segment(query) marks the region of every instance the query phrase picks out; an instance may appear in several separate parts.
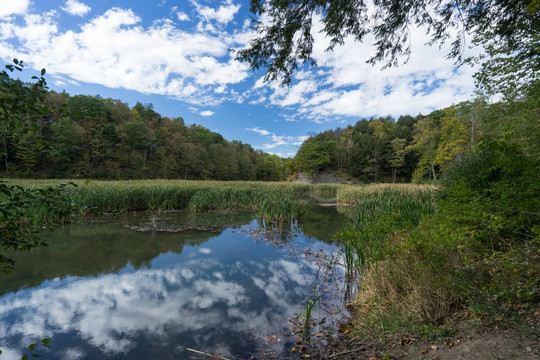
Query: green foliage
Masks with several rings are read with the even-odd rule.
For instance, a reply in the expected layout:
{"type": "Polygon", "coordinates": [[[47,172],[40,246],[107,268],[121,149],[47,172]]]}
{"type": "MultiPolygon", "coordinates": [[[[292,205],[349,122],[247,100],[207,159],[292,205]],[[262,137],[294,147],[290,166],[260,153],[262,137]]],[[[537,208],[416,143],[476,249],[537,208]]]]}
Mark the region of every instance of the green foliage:
{"type": "MultiPolygon", "coordinates": [[[[14,262],[6,251],[26,251],[38,246],[47,245],[37,236],[40,231],[50,228],[56,223],[66,222],[74,207],[68,202],[63,191],[64,184],[54,187],[38,188],[34,189],[0,183],[0,272],[9,272],[13,270],[14,262]]],[[[10,79],[10,73],[15,70],[22,71],[24,62],[13,59],[13,65],[9,65],[0,74],[0,130],[2,134],[4,149],[4,160],[5,172],[9,171],[8,157],[10,141],[16,141],[17,155],[29,172],[36,164],[42,145],[42,140],[38,137],[41,117],[47,112],[47,107],[42,105],[46,94],[46,82],[44,78],[45,70],[43,69],[40,77],[33,76],[34,83],[24,84],[19,80],[10,79]]]]}
{"type": "Polygon", "coordinates": [[[15,80],[10,77],[11,73],[15,71],[22,71],[24,66],[22,61],[13,58],[13,64],[4,66],[7,69],[0,71],[0,134],[2,142],[4,165],[6,173],[10,171],[10,164],[9,159],[14,147],[17,146],[24,151],[19,151],[19,157],[28,170],[36,163],[36,152],[40,145],[41,140],[34,139],[39,129],[41,117],[46,113],[47,107],[43,106],[43,102],[46,94],[47,84],[43,76],[45,75],[45,69],[42,69],[40,77],[34,76],[31,78],[36,82],[28,83],[24,83],[19,80],[15,80]],[[29,145],[25,148],[24,144],[29,145]]]}
{"type": "MultiPolygon", "coordinates": [[[[43,356],[39,353],[39,352],[45,349],[50,349],[50,343],[51,339],[46,338],[42,340],[38,343],[34,343],[30,344],[27,348],[28,351],[30,351],[30,356],[33,358],[39,358],[43,356]]],[[[24,354],[21,359],[21,360],[25,360],[29,359],[29,355],[28,354],[24,354]]],[[[1,355],[1,350],[0,353],[1,355]]]]}
{"type": "Polygon", "coordinates": [[[402,185],[374,185],[362,187],[356,186],[343,187],[338,190],[338,202],[351,204],[355,205],[346,214],[346,223],[342,232],[335,237],[343,243],[346,268],[349,276],[360,273],[363,268],[370,263],[382,260],[394,251],[389,244],[393,235],[400,231],[416,227],[423,215],[434,212],[433,193],[434,188],[428,186],[402,185]]]}
{"type": "MultiPolygon", "coordinates": [[[[252,69],[267,68],[266,80],[281,80],[285,84],[289,84],[292,76],[302,62],[316,65],[312,55],[314,38],[312,34],[314,23],[319,15],[322,19],[323,27],[322,31],[330,40],[329,51],[342,44],[348,36],[361,43],[368,34],[374,35],[374,55],[369,59],[369,63],[385,62],[385,67],[398,65],[400,56],[408,57],[411,52],[409,27],[414,26],[425,28],[431,37],[430,44],[441,44],[452,38],[451,49],[447,56],[461,62],[467,34],[474,34],[478,42],[484,42],[490,56],[490,44],[498,54],[504,50],[510,60],[512,55],[518,55],[515,63],[520,71],[527,71],[528,65],[533,65],[529,73],[538,72],[538,51],[539,7],[536,0],[495,0],[487,2],[483,0],[462,1],[457,4],[449,0],[436,0],[405,2],[399,0],[379,1],[372,4],[363,0],[335,1],[251,0],[251,12],[259,16],[264,16],[264,21],[253,19],[253,27],[258,36],[250,41],[248,48],[238,51],[237,58],[248,63],[252,69]],[[521,60],[529,60],[519,67],[521,60]]],[[[487,76],[497,79],[498,69],[492,71],[488,67],[487,76]]],[[[513,80],[510,76],[505,80],[513,80]]]]}
{"type": "MultiPolygon", "coordinates": [[[[69,203],[77,204],[78,211],[85,214],[94,213],[151,210],[177,210],[188,209],[192,211],[231,210],[247,210],[259,212],[259,217],[269,223],[276,222],[287,222],[302,215],[302,206],[311,199],[335,195],[339,185],[308,185],[288,183],[234,182],[154,180],[128,181],[82,181],[72,180],[77,186],[63,189],[66,198],[69,203]]],[[[23,189],[41,189],[48,188],[52,181],[48,180],[20,180],[16,183],[23,189]]]]}
{"type": "MultiPolygon", "coordinates": [[[[494,104],[487,109],[481,123],[476,123],[482,136],[474,144],[472,151],[453,160],[443,177],[440,189],[437,193],[435,212],[420,219],[418,226],[397,223],[394,228],[391,219],[384,219],[389,229],[405,226],[410,230],[397,232],[398,236],[388,237],[371,248],[371,242],[361,245],[362,254],[367,260],[367,265],[362,273],[362,290],[358,296],[358,313],[365,327],[370,328],[376,332],[384,331],[401,332],[400,323],[408,327],[439,322],[462,305],[480,316],[489,315],[501,319],[528,312],[537,306],[540,299],[540,216],[538,212],[540,195],[540,156],[538,110],[538,87],[534,86],[519,101],[494,104]]],[[[454,122],[452,112],[443,112],[436,118],[444,124],[454,122]]],[[[377,228],[377,221],[366,225],[367,236],[372,229],[383,235],[384,227],[377,228]]],[[[352,230],[345,238],[355,241],[352,230]]],[[[434,329],[426,329],[425,334],[433,333],[434,329]]]]}
{"type": "Polygon", "coordinates": [[[13,270],[14,262],[6,253],[7,250],[18,251],[26,251],[38,246],[47,245],[39,238],[38,234],[45,229],[51,229],[54,224],[67,222],[74,208],[67,198],[64,189],[65,183],[55,187],[36,188],[34,189],[0,183],[0,271],[9,272],[13,270]]]}
{"type": "MultiPolygon", "coordinates": [[[[119,100],[83,95],[70,96],[65,93],[43,92],[43,102],[50,108],[31,122],[33,127],[29,132],[27,124],[20,129],[13,128],[9,122],[3,122],[4,129],[0,128],[0,135],[4,134],[4,170],[6,174],[16,170],[19,177],[52,177],[56,178],[77,177],[111,179],[131,179],[154,178],[185,179],[250,180],[279,181],[289,174],[285,159],[253,149],[250,145],[235,141],[228,142],[222,136],[199,125],[186,126],[181,117],[173,119],[159,116],[151,104],[142,105],[138,103],[131,109],[119,100]]],[[[25,116],[26,122],[31,121],[25,116]]]]}
{"type": "Polygon", "coordinates": [[[322,169],[323,169],[329,165],[331,161],[332,148],[335,148],[335,142],[321,142],[313,140],[308,140],[302,144],[295,158],[297,164],[297,168],[311,175],[322,169]]]}

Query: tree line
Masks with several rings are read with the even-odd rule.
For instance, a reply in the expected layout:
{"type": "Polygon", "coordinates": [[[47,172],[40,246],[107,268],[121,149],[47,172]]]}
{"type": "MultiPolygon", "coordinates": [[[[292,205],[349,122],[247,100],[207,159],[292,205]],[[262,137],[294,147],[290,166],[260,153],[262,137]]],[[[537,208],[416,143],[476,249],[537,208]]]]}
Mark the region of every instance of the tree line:
{"type": "Polygon", "coordinates": [[[0,131],[2,157],[0,173],[8,177],[57,178],[136,179],[186,179],[278,181],[287,179],[296,172],[305,172],[311,175],[326,170],[336,172],[355,182],[403,182],[439,179],[444,172],[470,152],[476,142],[493,132],[492,125],[500,115],[504,102],[489,104],[482,96],[424,115],[363,119],[352,125],[311,135],[300,147],[294,159],[285,159],[269,154],[236,140],[230,141],[200,125],[186,125],[182,117],[163,117],[149,104],[136,103],[132,108],[122,101],[98,96],[80,95],[71,96],[65,92],[59,93],[5,76],[2,80],[2,98],[18,92],[18,101],[2,101],[0,131]]]}
{"type": "Polygon", "coordinates": [[[396,120],[390,117],[363,119],[345,128],[338,128],[310,136],[301,146],[294,160],[294,169],[312,174],[325,170],[336,171],[345,177],[362,182],[404,182],[433,179],[437,180],[445,170],[471,150],[473,146],[489,127],[489,118],[495,116],[495,110],[500,104],[488,105],[484,98],[479,97],[475,100],[463,102],[425,115],[412,116],[408,115],[399,116],[396,120]]]}
{"type": "MultiPolygon", "coordinates": [[[[163,117],[155,111],[152,104],[137,103],[131,108],[122,101],[98,96],[74,95],[44,90],[40,104],[44,112],[34,113],[25,112],[22,121],[8,121],[10,109],[1,109],[2,121],[0,125],[1,146],[3,151],[0,169],[4,176],[63,178],[136,179],[146,178],[181,179],[245,180],[279,181],[287,177],[286,160],[274,155],[265,153],[239,141],[230,141],[200,125],[186,125],[181,117],[173,118],[163,117]]],[[[22,104],[30,99],[38,99],[35,94],[30,93],[31,86],[5,76],[3,88],[17,87],[31,95],[18,100],[22,104]]]]}

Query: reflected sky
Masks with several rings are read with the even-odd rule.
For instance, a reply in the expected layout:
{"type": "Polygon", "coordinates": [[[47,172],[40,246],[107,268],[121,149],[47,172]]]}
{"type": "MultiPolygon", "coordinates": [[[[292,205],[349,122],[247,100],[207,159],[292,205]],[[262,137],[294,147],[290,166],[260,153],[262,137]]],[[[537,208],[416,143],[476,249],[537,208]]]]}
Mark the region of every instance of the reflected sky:
{"type": "MultiPolygon", "coordinates": [[[[276,247],[267,242],[256,240],[251,236],[258,223],[254,221],[249,224],[227,228],[222,233],[209,236],[203,241],[160,253],[144,266],[136,267],[129,262],[117,271],[85,276],[65,275],[45,280],[39,285],[5,293],[0,299],[0,347],[3,359],[20,359],[29,344],[44,338],[51,338],[51,350],[42,354],[44,358],[83,359],[109,359],[188,358],[186,347],[233,357],[247,357],[262,346],[267,345],[277,352],[285,352],[290,345],[282,335],[290,328],[288,318],[302,311],[303,302],[317,280],[317,265],[310,259],[296,255],[307,245],[306,238],[300,231],[289,246],[276,247]],[[276,345],[264,344],[264,338],[275,334],[280,340],[276,345]]],[[[94,234],[110,231],[110,224],[95,224],[91,227],[94,234]]],[[[173,234],[142,234],[158,244],[160,236],[168,237],[167,241],[172,242],[173,234]]],[[[313,245],[313,238],[309,237],[309,245],[321,247],[328,252],[334,251],[333,246],[323,243],[313,245]]],[[[123,236],[133,237],[133,232],[126,229],[118,232],[119,242],[123,236]]],[[[88,243],[83,248],[87,256],[92,257],[92,246],[88,243]]],[[[186,243],[185,236],[177,233],[178,242],[186,243]]],[[[74,237],[83,235],[70,233],[74,237]]],[[[330,297],[331,292],[323,294],[330,297]]]]}

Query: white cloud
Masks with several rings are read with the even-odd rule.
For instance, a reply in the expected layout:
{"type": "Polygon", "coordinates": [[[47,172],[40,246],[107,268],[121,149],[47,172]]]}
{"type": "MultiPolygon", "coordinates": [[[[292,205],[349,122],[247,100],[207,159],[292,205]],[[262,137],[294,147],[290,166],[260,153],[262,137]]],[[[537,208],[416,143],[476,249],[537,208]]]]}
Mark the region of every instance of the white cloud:
{"type": "Polygon", "coordinates": [[[0,19],[6,18],[11,15],[24,15],[28,10],[29,5],[31,0],[19,0],[15,1],[3,0],[0,9],[0,19]]]}
{"type": "Polygon", "coordinates": [[[61,7],[61,9],[72,15],[81,16],[83,16],[87,14],[91,11],[91,8],[87,5],[83,3],[76,0],[66,0],[65,3],[65,7],[61,7]]]}
{"type": "Polygon", "coordinates": [[[201,32],[190,33],[176,28],[171,21],[158,21],[148,27],[140,26],[141,18],[131,10],[112,8],[80,26],[78,30],[59,30],[56,16],[28,14],[23,25],[8,21],[0,23],[0,37],[6,40],[0,43],[0,57],[8,58],[15,54],[8,41],[16,40],[20,43],[16,55],[37,68],[45,67],[49,74],[74,81],[95,83],[114,88],[120,87],[150,94],[164,95],[194,104],[215,105],[233,96],[226,86],[243,81],[249,74],[247,65],[234,60],[228,49],[237,45],[236,34],[212,34],[201,32]]]}
{"type": "Polygon", "coordinates": [[[297,72],[290,88],[278,87],[276,83],[264,83],[260,78],[251,90],[271,92],[269,98],[272,105],[295,110],[301,117],[318,123],[342,121],[343,117],[362,117],[426,113],[470,98],[474,90],[473,74],[475,70],[465,66],[456,69],[452,61],[444,59],[449,47],[438,48],[425,45],[430,40],[423,29],[411,29],[412,55],[407,63],[398,67],[380,71],[383,64],[372,66],[365,63],[374,52],[372,45],[374,38],[367,38],[364,43],[355,42],[352,38],[346,39],[344,45],[336,48],[332,53],[326,51],[330,41],[320,32],[322,26],[317,20],[313,32],[315,41],[313,56],[319,67],[305,69],[297,72]]]}
{"type": "Polygon", "coordinates": [[[204,117],[208,117],[214,115],[215,113],[215,112],[208,110],[204,110],[206,111],[201,111],[199,114],[204,117]]]}
{"type": "Polygon", "coordinates": [[[209,255],[212,251],[210,248],[201,247],[200,249],[199,247],[199,252],[203,254],[209,255]]]}
{"type": "Polygon", "coordinates": [[[297,147],[301,145],[309,136],[297,136],[277,135],[274,133],[264,129],[257,127],[252,128],[246,128],[245,130],[254,132],[266,137],[269,137],[271,141],[260,146],[253,146],[256,148],[267,150],[274,149],[278,147],[285,146],[293,146],[297,147]]]}
{"type": "Polygon", "coordinates": [[[187,21],[189,20],[189,16],[186,13],[182,12],[177,12],[176,15],[178,19],[178,20],[183,21],[187,21]]]}
{"type": "Polygon", "coordinates": [[[260,127],[257,127],[253,128],[246,128],[246,130],[258,133],[261,135],[266,136],[270,135],[270,132],[266,130],[262,129],[258,128],[260,127]]]}
{"type": "Polygon", "coordinates": [[[201,18],[206,21],[210,21],[214,20],[222,24],[226,24],[232,21],[236,13],[237,13],[241,6],[233,4],[231,0],[227,0],[224,5],[221,5],[216,11],[216,9],[201,5],[195,1],[191,1],[196,8],[201,18]]]}

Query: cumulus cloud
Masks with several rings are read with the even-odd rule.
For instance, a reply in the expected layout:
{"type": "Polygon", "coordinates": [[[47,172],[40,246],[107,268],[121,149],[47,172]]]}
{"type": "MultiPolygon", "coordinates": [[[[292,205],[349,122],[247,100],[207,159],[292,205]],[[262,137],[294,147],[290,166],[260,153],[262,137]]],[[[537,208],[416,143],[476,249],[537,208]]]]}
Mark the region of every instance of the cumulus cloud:
{"type": "Polygon", "coordinates": [[[21,15],[25,14],[28,10],[29,5],[31,0],[19,0],[17,1],[3,1],[0,7],[0,19],[2,19],[12,15],[21,15]]]}
{"type": "MultiPolygon", "coordinates": [[[[18,41],[20,45],[17,49],[18,56],[39,68],[45,67],[50,75],[81,82],[95,83],[114,88],[120,87],[150,94],[164,95],[194,104],[215,105],[232,96],[225,86],[243,81],[249,74],[247,65],[235,61],[227,49],[237,45],[236,36],[225,33],[213,34],[202,32],[190,32],[178,29],[170,20],[157,21],[147,27],[141,26],[141,18],[130,9],[112,8],[80,26],[79,30],[60,30],[54,16],[27,14],[23,24],[8,21],[0,25],[0,38],[18,41]]],[[[0,46],[0,57],[9,58],[14,54],[12,46],[7,42],[0,46]]],[[[74,3],[67,1],[66,5],[74,3]]]]}
{"type": "Polygon", "coordinates": [[[178,20],[183,21],[187,21],[189,20],[189,16],[185,13],[180,11],[176,13],[176,15],[178,19],[178,20]]]}
{"type": "Polygon", "coordinates": [[[313,33],[315,41],[313,56],[319,66],[298,72],[289,88],[278,87],[275,83],[263,83],[262,78],[256,82],[251,91],[267,96],[272,105],[294,110],[304,118],[320,123],[327,121],[340,121],[345,117],[361,117],[424,113],[462,101],[469,99],[475,90],[472,75],[475,70],[467,66],[457,68],[452,61],[445,58],[449,47],[438,48],[425,45],[429,40],[424,29],[411,29],[412,54],[408,62],[398,67],[380,70],[383,64],[370,65],[365,63],[374,51],[372,45],[374,38],[367,38],[364,43],[355,42],[352,38],[346,39],[344,44],[331,52],[326,52],[329,42],[320,31],[322,29],[320,21],[316,21],[313,33]]]}
{"type": "Polygon", "coordinates": [[[214,20],[222,24],[226,24],[232,21],[235,15],[238,11],[241,5],[233,4],[232,0],[227,0],[224,5],[222,5],[217,9],[212,8],[207,6],[202,6],[196,1],[192,1],[192,3],[196,8],[199,15],[203,20],[208,21],[212,21],[214,20]]]}
{"type": "Polygon", "coordinates": [[[91,8],[87,5],[83,3],[76,0],[66,0],[65,3],[65,7],[61,7],[61,9],[72,15],[81,16],[83,16],[87,14],[91,11],[91,8]]]}

